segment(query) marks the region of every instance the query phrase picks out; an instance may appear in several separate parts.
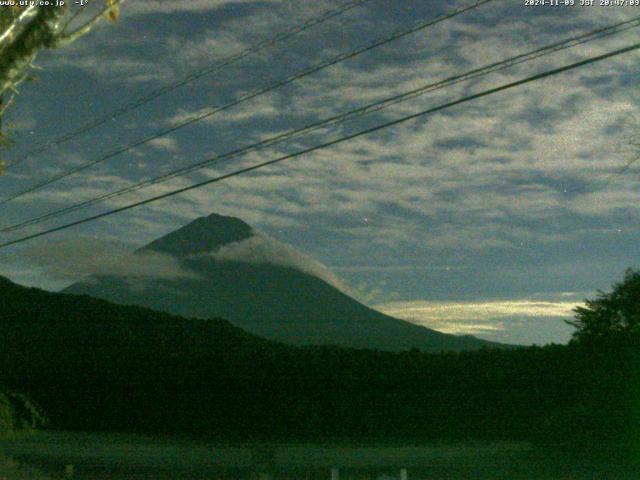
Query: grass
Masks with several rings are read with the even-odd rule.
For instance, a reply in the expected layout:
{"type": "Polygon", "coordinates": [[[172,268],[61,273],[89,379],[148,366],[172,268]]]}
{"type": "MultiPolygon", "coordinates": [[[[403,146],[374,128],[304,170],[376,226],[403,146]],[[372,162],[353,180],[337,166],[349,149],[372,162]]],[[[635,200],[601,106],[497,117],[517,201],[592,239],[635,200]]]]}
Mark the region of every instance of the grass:
{"type": "Polygon", "coordinates": [[[52,480],[52,478],[33,468],[22,464],[10,458],[0,454],[0,480],[52,480]]]}
{"type": "Polygon", "coordinates": [[[0,460],[0,480],[62,480],[65,464],[75,465],[75,480],[222,480],[242,480],[256,478],[259,471],[270,471],[276,480],[329,480],[331,467],[340,467],[340,480],[399,479],[401,467],[408,470],[410,480],[443,479],[550,480],[608,478],[637,480],[638,476],[616,468],[614,464],[599,464],[579,459],[573,462],[558,455],[553,458],[535,450],[525,443],[486,443],[474,442],[454,444],[397,445],[310,445],[281,444],[265,445],[227,445],[172,438],[159,438],[133,435],[51,432],[0,437],[0,449],[23,462],[36,465],[43,471],[49,472],[51,478],[4,458],[0,460]]]}

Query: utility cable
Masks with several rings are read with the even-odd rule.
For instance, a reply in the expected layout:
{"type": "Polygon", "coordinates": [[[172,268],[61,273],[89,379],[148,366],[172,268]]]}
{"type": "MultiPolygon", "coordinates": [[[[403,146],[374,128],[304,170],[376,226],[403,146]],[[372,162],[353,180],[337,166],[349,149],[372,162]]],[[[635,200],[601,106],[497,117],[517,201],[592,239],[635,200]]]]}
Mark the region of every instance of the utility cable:
{"type": "Polygon", "coordinates": [[[309,19],[303,23],[283,31],[270,38],[266,39],[254,44],[239,52],[226,57],[207,66],[189,73],[178,81],[164,86],[152,91],[141,97],[128,103],[105,115],[68,133],[62,135],[33,149],[7,165],[9,168],[21,163],[33,156],[44,152],[55,146],[68,142],[76,137],[105,124],[162,96],[213,72],[235,63],[250,55],[258,53],[275,45],[291,38],[313,27],[345,13],[372,0],[352,0],[334,9],[327,10],[323,14],[309,19]]]}
{"type": "Polygon", "coordinates": [[[640,49],[640,42],[620,49],[547,71],[496,87],[449,102],[409,115],[333,140],[286,155],[229,173],[143,200],[43,231],[0,244],[0,248],[4,248],[21,243],[122,212],[199,188],[250,172],[316,151],[324,149],[339,144],[430,114],[445,110],[452,107],[526,84],[537,81],[584,66],[640,49]]]}
{"type": "Polygon", "coordinates": [[[222,106],[208,109],[173,126],[159,131],[144,138],[118,148],[104,155],[52,176],[41,182],[0,200],[0,206],[28,194],[39,190],[49,185],[127,152],[188,126],[250,100],[294,82],[329,67],[367,52],[413,33],[454,17],[493,0],[482,0],[470,6],[460,8],[431,20],[417,24],[408,29],[398,30],[391,35],[378,40],[373,43],[349,52],[341,54],[328,60],[285,78],[275,83],[249,93],[222,106]]]}
{"type": "Polygon", "coordinates": [[[407,92],[337,115],[283,133],[194,164],[180,168],[103,195],[26,220],[22,222],[1,228],[0,233],[6,233],[43,222],[49,219],[148,187],[198,170],[217,162],[234,158],[254,151],[263,149],[326,127],[382,110],[433,91],[438,90],[465,81],[483,76],[569,48],[640,26],[640,17],[631,20],[599,29],[555,43],[494,63],[433,83],[428,84],[407,92]]]}

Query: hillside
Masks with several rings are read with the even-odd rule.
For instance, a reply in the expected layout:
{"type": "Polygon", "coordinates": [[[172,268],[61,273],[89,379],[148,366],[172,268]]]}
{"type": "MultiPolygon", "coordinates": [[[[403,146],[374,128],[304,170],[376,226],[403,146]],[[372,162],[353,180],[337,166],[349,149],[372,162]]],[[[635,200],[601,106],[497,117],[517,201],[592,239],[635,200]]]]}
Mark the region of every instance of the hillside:
{"type": "Polygon", "coordinates": [[[208,318],[222,317],[245,330],[269,339],[296,345],[331,345],[396,351],[416,348],[424,351],[465,350],[497,345],[469,336],[457,336],[445,334],[382,314],[356,301],[331,283],[321,265],[289,247],[264,236],[239,219],[212,214],[198,219],[140,249],[139,253],[154,252],[171,256],[197,278],[156,279],[107,276],[92,277],[66,288],[65,293],[86,294],[123,304],[135,304],[188,317],[208,318]]]}
{"type": "Polygon", "coordinates": [[[575,430],[585,430],[580,445],[593,445],[589,431],[605,436],[612,445],[624,442],[637,419],[634,408],[639,382],[628,382],[639,371],[637,349],[613,348],[602,351],[574,346],[557,346],[436,354],[345,349],[334,347],[293,347],[264,340],[244,332],[222,320],[187,319],[138,307],[122,306],[84,296],[65,295],[19,286],[0,278],[0,385],[25,394],[45,410],[51,429],[66,430],[197,435],[219,440],[339,441],[457,439],[544,439],[576,442],[575,430]]]}
{"type": "Polygon", "coordinates": [[[193,394],[184,396],[181,385],[190,384],[191,390],[204,373],[215,381],[206,387],[224,403],[224,390],[243,377],[234,365],[256,357],[265,359],[286,348],[244,332],[223,320],[189,320],[135,306],[122,306],[84,296],[65,295],[20,286],[0,277],[0,364],[4,367],[0,372],[0,384],[28,394],[42,406],[58,428],[109,430],[115,429],[148,430],[189,428],[178,420],[180,410],[189,411],[188,405],[181,406],[181,401],[191,402],[193,394]],[[173,418],[169,427],[160,412],[173,418]]]}

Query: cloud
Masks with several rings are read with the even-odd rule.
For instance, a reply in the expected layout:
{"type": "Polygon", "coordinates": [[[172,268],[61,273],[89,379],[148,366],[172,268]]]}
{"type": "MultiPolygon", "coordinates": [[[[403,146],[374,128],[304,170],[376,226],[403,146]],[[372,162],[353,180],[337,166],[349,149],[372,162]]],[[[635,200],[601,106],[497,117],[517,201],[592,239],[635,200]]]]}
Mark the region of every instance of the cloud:
{"type": "Polygon", "coordinates": [[[60,71],[70,68],[80,70],[91,77],[103,81],[107,80],[121,83],[137,83],[153,81],[160,77],[172,79],[174,75],[174,70],[170,65],[162,64],[149,60],[121,55],[108,55],[104,51],[89,56],[85,50],[80,48],[70,52],[65,57],[55,58],[56,62],[51,62],[50,68],[60,71]]]}
{"type": "Polygon", "coordinates": [[[400,301],[383,303],[374,307],[386,314],[446,333],[478,335],[486,339],[526,344],[537,343],[566,342],[570,337],[572,329],[562,321],[573,316],[572,310],[582,303],[550,300],[509,300],[505,301],[461,302],[400,301]]]}
{"type": "Polygon", "coordinates": [[[173,138],[169,137],[162,137],[152,140],[148,144],[157,149],[171,152],[175,152],[179,150],[179,145],[177,141],[173,138]]]}
{"type": "Polygon", "coordinates": [[[197,274],[186,269],[174,258],[155,252],[146,252],[134,254],[124,245],[111,241],[102,241],[94,239],[78,239],[50,243],[24,249],[23,256],[26,260],[35,264],[56,280],[76,281],[84,277],[94,275],[109,275],[133,278],[166,279],[189,278],[198,278],[197,274]]]}
{"type": "MultiPolygon", "coordinates": [[[[245,121],[255,121],[261,119],[271,119],[283,113],[274,102],[274,95],[268,96],[260,96],[248,103],[243,103],[227,111],[217,113],[205,118],[199,122],[204,125],[214,125],[219,126],[224,123],[235,124],[245,121]]],[[[182,108],[179,108],[176,114],[167,121],[170,126],[174,126],[211,113],[216,110],[219,106],[214,108],[210,107],[193,111],[186,111],[182,108]]],[[[238,100],[248,94],[242,92],[237,95],[238,100]]]]}
{"type": "Polygon", "coordinates": [[[207,255],[218,261],[241,262],[252,264],[268,264],[292,268],[317,277],[343,291],[349,290],[346,286],[328,267],[295,249],[291,246],[276,240],[264,234],[255,232],[254,235],[244,240],[227,244],[212,252],[207,255]]]}
{"type": "Polygon", "coordinates": [[[464,270],[465,266],[454,266],[446,265],[442,266],[418,264],[412,264],[408,265],[363,265],[341,266],[332,267],[333,271],[338,271],[354,273],[365,272],[403,272],[420,270],[418,271],[444,271],[448,272],[454,270],[464,270]]]}
{"type": "Polygon", "coordinates": [[[518,315],[532,317],[550,316],[555,317],[568,317],[572,315],[572,310],[580,304],[568,302],[553,302],[522,300],[515,300],[511,301],[472,302],[458,303],[428,302],[419,301],[415,302],[395,302],[384,305],[385,310],[392,310],[407,316],[425,319],[432,317],[444,320],[480,320],[488,318],[497,318],[518,315]]]}
{"type": "Polygon", "coordinates": [[[205,11],[216,10],[229,6],[248,4],[279,4],[278,0],[192,0],[188,1],[178,0],[147,0],[131,2],[126,5],[126,11],[124,7],[122,12],[126,15],[157,14],[169,14],[183,12],[189,12],[200,13],[205,11]]]}
{"type": "MultiPolygon", "coordinates": [[[[640,216],[637,175],[608,177],[638,152],[621,152],[634,128],[624,122],[637,111],[638,97],[633,70],[638,54],[631,54],[486,98],[265,169],[106,219],[85,230],[142,244],[195,217],[216,211],[240,217],[334,265],[432,264],[491,263],[508,267],[514,258],[528,258],[530,263],[545,262],[558,251],[567,252],[567,261],[591,266],[578,246],[597,239],[599,246],[612,245],[640,216]]],[[[341,64],[174,134],[180,146],[180,158],[169,149],[156,148],[136,150],[134,162],[105,162],[99,169],[70,179],[6,207],[8,220],[98,195],[164,171],[232,150],[272,134],[382,98],[620,20],[629,15],[626,9],[598,8],[524,11],[516,2],[499,8],[481,8],[341,64]]],[[[100,28],[65,52],[50,56],[53,70],[44,70],[43,94],[25,92],[21,101],[32,102],[31,112],[60,107],[61,97],[52,93],[69,90],[65,83],[78,75],[74,66],[96,74],[78,84],[77,101],[97,110],[126,103],[122,81],[146,79],[156,88],[284,29],[336,2],[235,2],[224,0],[131,2],[118,25],[100,28]],[[145,13],[166,13],[151,20],[145,13]]],[[[229,101],[340,52],[348,51],[393,30],[459,5],[415,3],[405,11],[380,4],[357,9],[282,44],[229,66],[149,105],[130,120],[104,127],[112,138],[145,137],[153,124],[159,127],[229,101]]],[[[620,47],[630,41],[631,32],[575,48],[403,103],[370,117],[353,121],[294,142],[247,155],[233,167],[257,163],[388,120],[556,66],[620,47]]],[[[110,208],[171,190],[229,170],[219,166],[108,202],[110,208]]],[[[74,145],[21,178],[10,172],[11,192],[31,185],[36,172],[74,160],[83,149],[74,145]]],[[[53,120],[39,125],[44,137],[58,133],[53,120]]],[[[101,131],[86,141],[102,147],[110,138],[101,131]]],[[[634,252],[630,235],[624,245],[627,252],[634,252]]],[[[131,96],[139,95],[142,85],[133,85],[131,96]]]]}

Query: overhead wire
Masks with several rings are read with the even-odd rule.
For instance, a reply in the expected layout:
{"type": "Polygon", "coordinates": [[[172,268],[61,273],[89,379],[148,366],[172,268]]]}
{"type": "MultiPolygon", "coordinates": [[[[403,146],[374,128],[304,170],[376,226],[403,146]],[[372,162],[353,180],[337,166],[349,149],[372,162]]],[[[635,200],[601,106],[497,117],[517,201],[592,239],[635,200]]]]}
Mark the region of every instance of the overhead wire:
{"type": "Polygon", "coordinates": [[[70,176],[123,154],[188,126],[204,120],[233,107],[280,88],[332,66],[360,55],[414,33],[474,9],[493,0],[480,0],[473,4],[458,8],[432,19],[418,23],[408,28],[399,30],[364,46],[338,55],[262,88],[258,89],[230,102],[190,117],[168,128],[161,130],[141,139],[117,148],[106,154],[54,175],[43,181],[0,200],[0,206],[23,196],[32,193],[70,176]]]}
{"type": "Polygon", "coordinates": [[[162,96],[213,72],[237,62],[250,55],[258,53],[279,43],[287,40],[315,26],[334,18],[372,0],[351,0],[336,8],[325,11],[319,16],[310,18],[301,24],[290,28],[279,33],[274,36],[256,43],[238,52],[197,70],[192,71],[176,82],[164,86],[150,92],[145,95],[122,106],[74,130],[42,144],[6,165],[7,169],[23,162],[33,156],[44,152],[55,146],[68,142],[78,136],[105,124],[162,96]]]}
{"type": "Polygon", "coordinates": [[[483,76],[563,50],[628,30],[640,26],[640,16],[633,19],[597,29],[581,35],[575,36],[496,62],[432,83],[381,100],[307,125],[216,156],[212,158],[176,169],[115,191],[106,193],[97,197],[38,216],[0,229],[0,233],[7,233],[40,223],[55,217],[139,190],[201,169],[223,160],[227,160],[275,145],[329,126],[382,110],[433,91],[438,90],[465,81],[483,76]]]}
{"type": "Polygon", "coordinates": [[[294,158],[339,144],[430,114],[445,110],[468,102],[553,76],[591,64],[640,49],[640,42],[613,51],[556,68],[470,95],[437,106],[390,121],[326,142],[289,154],[263,162],[177,189],[85,218],[6,242],[0,244],[0,249],[4,248],[90,222],[174,196],[237,176],[294,158]]]}

